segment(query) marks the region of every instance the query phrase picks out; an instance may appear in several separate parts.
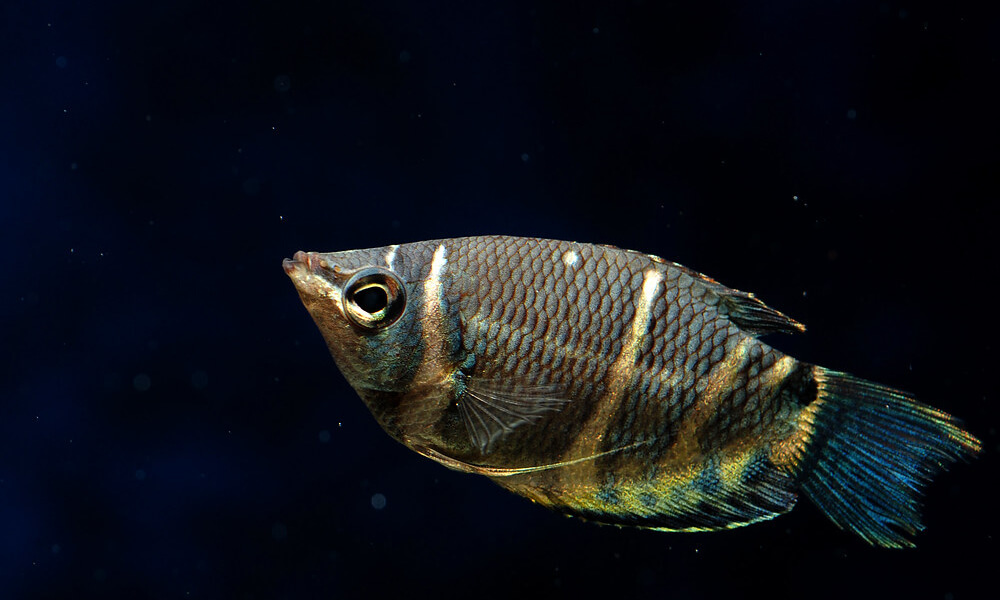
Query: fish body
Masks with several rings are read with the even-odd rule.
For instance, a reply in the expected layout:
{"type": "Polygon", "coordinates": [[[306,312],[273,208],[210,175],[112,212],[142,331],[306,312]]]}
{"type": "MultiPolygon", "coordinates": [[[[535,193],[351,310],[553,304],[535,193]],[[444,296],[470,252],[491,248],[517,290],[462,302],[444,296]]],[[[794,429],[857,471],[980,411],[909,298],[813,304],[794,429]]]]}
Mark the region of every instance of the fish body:
{"type": "Polygon", "coordinates": [[[785,513],[803,493],[836,523],[874,544],[892,547],[912,545],[907,536],[921,529],[918,501],[921,488],[948,463],[979,451],[980,442],[945,413],[917,402],[896,390],[793,359],[758,339],[761,334],[802,332],[805,327],[749,294],[731,289],[697,272],[655,256],[603,245],[486,235],[332,253],[298,253],[283,265],[324,337],[339,368],[387,433],[408,447],[451,468],[487,476],[505,488],[555,510],[601,522],[669,530],[711,530],[745,525],[785,513]]]}

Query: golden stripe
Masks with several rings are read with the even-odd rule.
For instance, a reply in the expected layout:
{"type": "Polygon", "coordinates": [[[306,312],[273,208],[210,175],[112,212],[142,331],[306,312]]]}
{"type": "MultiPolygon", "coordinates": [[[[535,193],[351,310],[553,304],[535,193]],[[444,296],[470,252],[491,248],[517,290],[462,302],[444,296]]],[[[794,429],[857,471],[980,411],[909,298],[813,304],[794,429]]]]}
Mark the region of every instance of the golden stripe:
{"type": "Polygon", "coordinates": [[[440,415],[440,407],[433,401],[447,402],[448,395],[437,393],[444,381],[449,375],[446,369],[446,352],[443,334],[444,326],[442,276],[447,263],[445,246],[441,243],[435,250],[427,277],[423,283],[422,316],[420,320],[420,330],[424,348],[420,364],[414,377],[408,399],[400,405],[399,419],[402,426],[417,443],[426,443],[425,436],[429,434],[435,421],[440,415]]]}
{"type": "Polygon", "coordinates": [[[386,263],[389,270],[393,270],[394,266],[394,261],[399,244],[390,246],[388,251],[384,259],[386,263]]]}
{"type": "MultiPolygon", "coordinates": [[[[701,449],[698,440],[698,432],[702,427],[716,412],[719,401],[733,389],[734,381],[743,374],[751,346],[757,340],[747,337],[741,337],[732,348],[728,349],[723,357],[704,377],[707,383],[703,391],[697,394],[694,406],[685,411],[685,417],[680,424],[675,440],[662,460],[662,464],[671,464],[676,466],[687,465],[698,459],[701,449]]],[[[683,374],[673,373],[672,377],[678,378],[683,374]]]]}
{"type": "MultiPolygon", "coordinates": [[[[596,405],[596,409],[590,416],[587,423],[563,458],[570,461],[596,455],[600,447],[612,419],[619,409],[626,395],[635,372],[634,366],[643,339],[650,325],[651,309],[659,287],[664,278],[662,273],[655,269],[648,269],[644,274],[642,293],[637,304],[624,345],[608,370],[605,395],[596,405]]],[[[581,473],[582,481],[587,481],[596,476],[596,465],[591,461],[580,465],[589,469],[587,473],[581,473]]]]}
{"type": "MultiPolygon", "coordinates": [[[[427,278],[424,282],[424,313],[421,326],[421,333],[424,344],[424,353],[421,371],[426,369],[430,370],[440,363],[443,351],[442,344],[443,316],[442,309],[442,283],[441,278],[447,263],[445,244],[440,244],[434,252],[429,272],[427,278]]],[[[423,380],[418,376],[417,382],[423,380]]]]}

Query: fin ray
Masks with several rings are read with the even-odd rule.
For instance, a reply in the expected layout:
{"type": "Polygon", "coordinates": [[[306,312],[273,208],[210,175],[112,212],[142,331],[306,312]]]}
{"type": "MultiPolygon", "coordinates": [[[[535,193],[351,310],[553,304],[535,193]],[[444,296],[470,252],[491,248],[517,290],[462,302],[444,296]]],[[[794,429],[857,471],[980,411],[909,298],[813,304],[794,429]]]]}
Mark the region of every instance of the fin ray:
{"type": "Polygon", "coordinates": [[[855,533],[873,545],[889,547],[910,547],[914,544],[906,537],[922,530],[919,501],[924,487],[934,475],[959,458],[967,458],[980,450],[980,441],[959,427],[956,420],[948,414],[917,402],[896,390],[823,368],[813,367],[818,392],[816,400],[804,409],[808,428],[812,428],[802,461],[795,469],[801,488],[824,513],[839,526],[855,533]]]}
{"type": "Polygon", "coordinates": [[[721,307],[730,320],[742,329],[754,335],[760,335],[770,333],[802,333],[806,329],[804,325],[767,305],[752,294],[728,288],[722,295],[721,307]]]}
{"type": "Polygon", "coordinates": [[[560,409],[569,401],[556,396],[558,389],[555,385],[525,385],[468,377],[466,387],[458,402],[458,407],[471,442],[483,454],[487,454],[498,440],[520,426],[538,421],[546,413],[560,409]]]}

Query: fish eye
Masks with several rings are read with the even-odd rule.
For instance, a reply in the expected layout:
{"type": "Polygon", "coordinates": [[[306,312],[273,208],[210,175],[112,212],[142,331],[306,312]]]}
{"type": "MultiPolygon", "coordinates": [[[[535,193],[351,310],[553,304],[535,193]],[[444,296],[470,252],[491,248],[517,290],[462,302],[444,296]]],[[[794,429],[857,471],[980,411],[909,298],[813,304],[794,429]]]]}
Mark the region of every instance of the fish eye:
{"type": "Polygon", "coordinates": [[[388,306],[388,291],[384,285],[376,284],[370,284],[360,288],[354,293],[354,301],[361,309],[370,314],[375,314],[382,310],[388,306]]]}
{"type": "Polygon", "coordinates": [[[405,307],[405,292],[402,283],[393,272],[381,268],[368,268],[355,273],[345,286],[345,313],[351,323],[364,330],[378,330],[389,326],[401,316],[405,307]]]}

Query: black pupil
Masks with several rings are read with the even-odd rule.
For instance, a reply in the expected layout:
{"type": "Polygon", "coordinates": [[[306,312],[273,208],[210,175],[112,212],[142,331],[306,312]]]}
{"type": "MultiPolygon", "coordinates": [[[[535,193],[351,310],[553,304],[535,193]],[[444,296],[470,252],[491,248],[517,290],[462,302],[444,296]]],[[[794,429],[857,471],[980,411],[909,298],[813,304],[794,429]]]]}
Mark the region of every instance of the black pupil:
{"type": "Polygon", "coordinates": [[[388,301],[386,290],[379,286],[373,285],[357,291],[354,295],[354,301],[361,309],[370,314],[373,314],[387,307],[388,301]]]}

